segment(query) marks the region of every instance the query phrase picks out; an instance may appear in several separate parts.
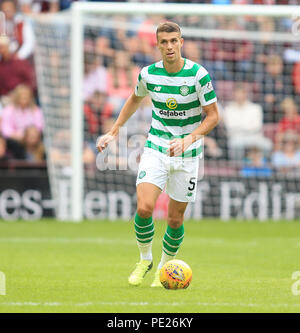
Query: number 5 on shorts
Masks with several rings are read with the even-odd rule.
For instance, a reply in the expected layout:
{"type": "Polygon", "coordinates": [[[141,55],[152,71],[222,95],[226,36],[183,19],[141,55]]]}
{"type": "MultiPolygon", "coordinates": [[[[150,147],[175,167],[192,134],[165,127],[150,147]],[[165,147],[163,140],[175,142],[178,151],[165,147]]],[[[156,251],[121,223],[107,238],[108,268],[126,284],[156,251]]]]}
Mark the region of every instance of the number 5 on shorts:
{"type": "Polygon", "coordinates": [[[196,177],[191,177],[189,183],[190,184],[192,185],[188,187],[188,190],[193,191],[195,188],[196,183],[195,182],[196,177]]]}

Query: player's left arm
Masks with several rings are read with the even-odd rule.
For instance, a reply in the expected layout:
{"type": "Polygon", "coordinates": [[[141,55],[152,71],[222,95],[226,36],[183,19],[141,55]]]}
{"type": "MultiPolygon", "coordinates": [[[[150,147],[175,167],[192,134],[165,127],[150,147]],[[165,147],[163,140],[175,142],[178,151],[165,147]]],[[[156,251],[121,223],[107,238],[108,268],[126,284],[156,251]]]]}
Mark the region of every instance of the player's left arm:
{"type": "Polygon", "coordinates": [[[183,139],[174,139],[170,141],[170,147],[168,151],[170,156],[178,156],[188,149],[189,146],[201,138],[209,133],[218,124],[219,120],[219,113],[218,109],[217,102],[214,102],[201,108],[205,112],[206,116],[203,122],[192,132],[183,139]]]}
{"type": "Polygon", "coordinates": [[[191,144],[198,140],[203,136],[206,135],[212,131],[217,125],[219,121],[219,113],[218,109],[217,102],[215,102],[208,105],[202,107],[202,110],[205,112],[206,116],[203,122],[190,134],[186,137],[184,139],[191,144]]]}

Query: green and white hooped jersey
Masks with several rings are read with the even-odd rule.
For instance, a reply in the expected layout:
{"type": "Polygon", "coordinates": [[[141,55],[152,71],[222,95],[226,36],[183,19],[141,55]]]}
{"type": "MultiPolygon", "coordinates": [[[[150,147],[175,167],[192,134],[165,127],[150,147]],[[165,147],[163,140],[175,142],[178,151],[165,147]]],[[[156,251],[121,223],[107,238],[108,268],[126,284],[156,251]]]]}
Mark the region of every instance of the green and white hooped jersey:
{"type": "MultiPolygon", "coordinates": [[[[140,72],[135,90],[136,96],[143,96],[150,95],[152,102],[152,121],[151,126],[145,146],[160,151],[158,152],[165,153],[169,147],[169,140],[176,138],[182,138],[190,133],[200,125],[201,121],[201,115],[202,107],[217,101],[216,95],[212,85],[210,77],[206,69],[200,65],[187,59],[184,59],[184,66],[178,73],[169,73],[165,70],[162,60],[149,66],[143,68],[140,72]]],[[[191,157],[198,156],[202,150],[202,140],[198,140],[190,146],[186,152],[181,156],[185,157],[191,157]]]]}

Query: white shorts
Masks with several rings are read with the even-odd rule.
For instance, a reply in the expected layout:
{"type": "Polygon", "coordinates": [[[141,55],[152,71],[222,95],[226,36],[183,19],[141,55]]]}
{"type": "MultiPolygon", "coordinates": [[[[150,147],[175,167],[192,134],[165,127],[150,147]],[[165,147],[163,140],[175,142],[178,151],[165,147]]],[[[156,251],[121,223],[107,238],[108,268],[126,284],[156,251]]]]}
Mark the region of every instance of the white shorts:
{"type": "Polygon", "coordinates": [[[145,147],[140,162],[137,176],[136,185],[143,183],[151,183],[159,187],[163,191],[165,188],[165,192],[173,199],[180,202],[193,202],[195,201],[197,185],[199,161],[198,157],[183,158],[177,157],[171,157],[150,148],[145,147]]]}

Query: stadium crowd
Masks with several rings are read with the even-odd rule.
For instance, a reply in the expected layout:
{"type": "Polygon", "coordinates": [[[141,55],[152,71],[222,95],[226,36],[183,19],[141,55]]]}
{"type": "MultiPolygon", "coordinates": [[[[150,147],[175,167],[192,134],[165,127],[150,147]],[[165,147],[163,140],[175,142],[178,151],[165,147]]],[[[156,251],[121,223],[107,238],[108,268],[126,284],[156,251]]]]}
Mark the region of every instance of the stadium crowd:
{"type": "MultiPolygon", "coordinates": [[[[233,20],[190,17],[175,17],[179,24],[193,28],[205,27],[239,31],[257,31],[265,32],[265,39],[256,40],[224,39],[218,37],[206,39],[202,38],[185,38],[183,56],[201,64],[210,72],[218,98],[222,121],[216,129],[205,138],[205,156],[208,161],[230,161],[239,166],[243,176],[270,175],[274,169],[283,172],[300,167],[300,115],[298,106],[300,101],[300,49],[296,42],[274,42],[271,35],[273,31],[287,32],[291,31],[291,21],[283,19],[260,18],[233,20]]],[[[50,0],[46,1],[26,0],[1,0],[0,9],[6,16],[6,33],[8,38],[0,38],[0,161],[19,159],[32,162],[42,162],[46,157],[43,141],[44,123],[42,108],[40,104],[34,66],[35,37],[31,20],[27,14],[36,13],[55,12],[69,8],[71,0],[50,0]]],[[[147,27],[155,26],[165,18],[160,16],[154,16],[144,20],[136,19],[140,25],[136,33],[118,28],[89,29],[85,34],[84,110],[86,141],[93,146],[97,137],[108,128],[134,87],[141,68],[161,59],[155,47],[156,39],[155,33],[149,31],[147,27]]],[[[151,120],[151,101],[146,100],[130,121],[128,127],[130,134],[146,134],[151,120]]],[[[213,0],[209,1],[188,1],[192,3],[235,4],[299,4],[296,0],[213,0]]],[[[126,21],[125,17],[116,16],[111,20],[126,21]]],[[[163,1],[157,0],[154,2],[172,2],[183,3],[187,1],[163,1]]],[[[94,162],[89,150],[87,161],[94,162]]],[[[55,63],[55,53],[50,60],[51,64],[55,63]]]]}

